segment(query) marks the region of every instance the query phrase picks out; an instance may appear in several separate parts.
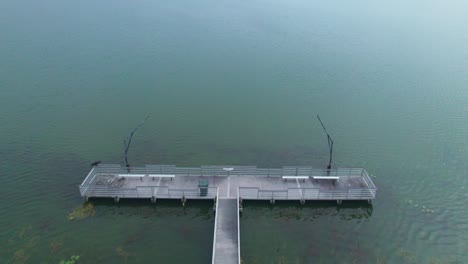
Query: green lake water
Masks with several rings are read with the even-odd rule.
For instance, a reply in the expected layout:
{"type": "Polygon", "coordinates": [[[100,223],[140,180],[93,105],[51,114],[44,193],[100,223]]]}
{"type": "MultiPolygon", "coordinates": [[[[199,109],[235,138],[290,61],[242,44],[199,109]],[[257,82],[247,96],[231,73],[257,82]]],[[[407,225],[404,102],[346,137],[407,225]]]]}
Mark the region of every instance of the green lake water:
{"type": "Polygon", "coordinates": [[[213,164],[256,165],[260,167],[279,167],[286,165],[326,166],[328,150],[325,136],[315,116],[320,114],[335,142],[334,166],[366,167],[379,189],[373,204],[345,202],[339,206],[334,203],[246,203],[241,220],[241,255],[244,263],[468,263],[468,21],[466,1],[336,1],[211,1],[123,1],[2,0],[0,9],[0,263],[57,263],[77,254],[81,263],[211,263],[214,218],[211,203],[189,201],[184,209],[178,201],[152,204],[148,201],[92,201],[92,216],[79,220],[68,220],[69,214],[83,203],[77,188],[90,169],[90,162],[123,163],[123,139],[148,113],[151,117],[135,135],[129,157],[132,165],[159,164],[194,166],[213,164]]]}

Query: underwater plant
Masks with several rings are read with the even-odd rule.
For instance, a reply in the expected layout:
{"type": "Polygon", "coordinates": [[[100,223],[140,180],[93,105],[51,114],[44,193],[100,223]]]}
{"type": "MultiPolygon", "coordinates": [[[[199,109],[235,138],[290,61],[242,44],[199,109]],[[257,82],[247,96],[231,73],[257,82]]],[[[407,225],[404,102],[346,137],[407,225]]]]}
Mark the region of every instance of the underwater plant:
{"type": "Polygon", "coordinates": [[[49,246],[50,248],[50,252],[52,253],[56,253],[60,251],[63,247],[63,243],[62,241],[54,240],[52,241],[51,241],[49,246]]]}
{"type": "Polygon", "coordinates": [[[81,257],[78,255],[74,255],[72,256],[71,256],[69,260],[62,260],[61,259],[60,264],[75,264],[79,261],[77,260],[81,257]]]}
{"type": "Polygon", "coordinates": [[[398,256],[399,256],[404,260],[410,263],[415,263],[416,259],[414,255],[409,251],[402,248],[400,248],[398,252],[398,256]]]}
{"type": "Polygon", "coordinates": [[[7,241],[10,245],[17,244],[15,247],[13,255],[7,263],[17,263],[19,264],[28,262],[30,255],[30,249],[36,246],[36,245],[40,239],[40,236],[34,236],[31,232],[33,226],[29,225],[28,226],[22,227],[20,231],[7,241]]]}
{"type": "MultiPolygon", "coordinates": [[[[421,209],[422,207],[421,212],[426,213],[433,213],[436,211],[434,210],[429,208],[424,205],[423,206],[422,204],[421,209]]],[[[414,201],[410,199],[405,202],[411,206],[415,206],[413,207],[417,208],[421,205],[419,204],[414,202],[414,201]]]]}
{"type": "Polygon", "coordinates": [[[14,254],[14,258],[13,256],[14,263],[25,263],[29,259],[30,255],[27,254],[25,249],[18,249],[14,254]]]}
{"type": "Polygon", "coordinates": [[[86,203],[81,206],[76,207],[70,214],[69,212],[68,219],[69,221],[76,220],[81,220],[91,216],[95,216],[95,212],[93,204],[89,203],[86,203]]]}
{"type": "Polygon", "coordinates": [[[126,259],[130,256],[130,252],[129,254],[128,252],[124,250],[122,246],[120,246],[116,248],[116,253],[118,256],[123,258],[126,259]]]}

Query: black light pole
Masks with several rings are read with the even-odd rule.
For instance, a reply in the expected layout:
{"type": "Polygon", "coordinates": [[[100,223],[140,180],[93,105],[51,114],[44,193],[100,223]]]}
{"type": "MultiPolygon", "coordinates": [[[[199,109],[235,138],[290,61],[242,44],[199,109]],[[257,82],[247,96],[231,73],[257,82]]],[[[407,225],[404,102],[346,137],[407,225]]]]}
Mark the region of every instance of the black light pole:
{"type": "Polygon", "coordinates": [[[329,149],[329,163],[327,167],[328,171],[331,169],[332,160],[333,148],[333,141],[327,131],[324,125],[319,116],[318,114],[317,117],[319,121],[327,136],[328,143],[329,149]]]}
{"type": "Polygon", "coordinates": [[[130,170],[130,165],[128,161],[128,153],[132,139],[134,134],[146,121],[149,117],[149,115],[147,115],[145,119],[135,128],[131,132],[127,138],[127,139],[124,140],[124,146],[125,164],[128,171],[129,172],[130,170]]]}

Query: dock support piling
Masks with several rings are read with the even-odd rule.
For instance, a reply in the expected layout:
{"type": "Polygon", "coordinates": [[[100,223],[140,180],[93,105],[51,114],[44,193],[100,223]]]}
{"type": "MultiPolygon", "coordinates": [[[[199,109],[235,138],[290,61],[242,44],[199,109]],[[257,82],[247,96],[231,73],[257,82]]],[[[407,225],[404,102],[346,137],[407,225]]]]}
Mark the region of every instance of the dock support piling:
{"type": "Polygon", "coordinates": [[[239,213],[242,213],[243,210],[242,199],[243,198],[239,197],[239,213]]]}
{"type": "Polygon", "coordinates": [[[214,199],[213,212],[216,212],[216,206],[217,198],[215,197],[214,199]]]}

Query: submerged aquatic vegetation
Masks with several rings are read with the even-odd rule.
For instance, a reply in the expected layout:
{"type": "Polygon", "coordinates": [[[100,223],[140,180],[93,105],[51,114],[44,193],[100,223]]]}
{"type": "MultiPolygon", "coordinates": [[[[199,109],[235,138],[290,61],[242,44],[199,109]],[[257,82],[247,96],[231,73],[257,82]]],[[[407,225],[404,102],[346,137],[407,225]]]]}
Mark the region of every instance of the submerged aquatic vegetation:
{"type": "Polygon", "coordinates": [[[26,248],[30,248],[36,245],[40,238],[39,236],[35,236],[31,238],[24,244],[25,249],[26,248]]]}
{"type": "MultiPolygon", "coordinates": [[[[434,210],[429,208],[424,205],[423,206],[422,204],[421,209],[422,207],[421,212],[426,213],[433,213],[436,211],[434,210]]],[[[410,199],[406,201],[406,203],[413,207],[418,208],[420,205],[419,204],[414,202],[414,201],[410,199]]]]}
{"type": "Polygon", "coordinates": [[[404,249],[401,249],[398,251],[398,255],[404,259],[404,260],[412,263],[416,260],[413,254],[409,251],[404,249]]]}
{"type": "Polygon", "coordinates": [[[27,232],[31,230],[33,228],[31,227],[33,226],[30,225],[22,227],[20,231],[18,233],[18,238],[20,239],[24,239],[25,236],[27,232]]]}
{"type": "Polygon", "coordinates": [[[71,256],[69,260],[62,260],[61,259],[60,264],[76,264],[78,260],[81,257],[78,255],[75,255],[71,256]]]}
{"type": "Polygon", "coordinates": [[[25,263],[29,259],[30,255],[27,254],[25,250],[26,249],[19,249],[21,250],[17,250],[14,254],[13,261],[15,263],[25,263]]]}
{"type": "Polygon", "coordinates": [[[56,253],[60,251],[63,247],[63,242],[61,241],[53,240],[52,242],[51,240],[49,247],[50,245],[50,252],[52,253],[56,253]]]}
{"type": "Polygon", "coordinates": [[[122,257],[126,259],[130,256],[130,253],[124,250],[122,246],[120,246],[116,248],[116,254],[120,257],[122,257]]]}
{"type": "Polygon", "coordinates": [[[42,220],[37,223],[38,224],[38,228],[43,231],[47,231],[52,227],[54,222],[53,221],[51,218],[47,218],[42,220]]]}
{"type": "Polygon", "coordinates": [[[33,226],[29,225],[21,228],[17,235],[11,238],[9,241],[10,244],[14,244],[18,243],[19,247],[15,250],[13,255],[10,261],[14,263],[26,263],[30,257],[29,250],[36,245],[40,238],[39,236],[30,236],[30,229],[31,231],[33,226]]]}
{"type": "Polygon", "coordinates": [[[377,256],[376,263],[377,264],[385,264],[385,261],[381,256],[377,256]]]}
{"type": "Polygon", "coordinates": [[[93,204],[89,203],[86,203],[82,205],[77,207],[70,213],[69,212],[68,219],[69,221],[76,220],[81,220],[91,216],[95,216],[95,212],[93,204]]]}
{"type": "Polygon", "coordinates": [[[283,256],[279,256],[278,261],[279,264],[286,263],[286,258],[283,256]]]}
{"type": "Polygon", "coordinates": [[[450,262],[446,262],[442,260],[435,258],[430,257],[432,258],[429,260],[429,264],[441,264],[448,263],[450,262]]]}
{"type": "Polygon", "coordinates": [[[399,256],[403,257],[407,257],[411,256],[411,253],[410,252],[406,250],[400,249],[398,253],[399,256]]]}

